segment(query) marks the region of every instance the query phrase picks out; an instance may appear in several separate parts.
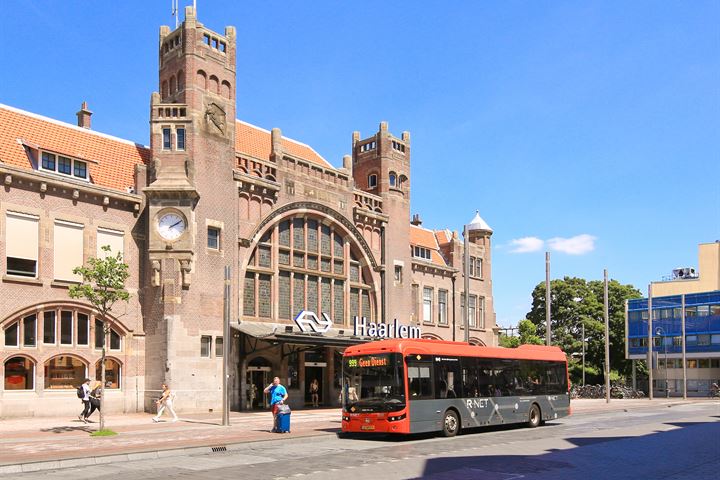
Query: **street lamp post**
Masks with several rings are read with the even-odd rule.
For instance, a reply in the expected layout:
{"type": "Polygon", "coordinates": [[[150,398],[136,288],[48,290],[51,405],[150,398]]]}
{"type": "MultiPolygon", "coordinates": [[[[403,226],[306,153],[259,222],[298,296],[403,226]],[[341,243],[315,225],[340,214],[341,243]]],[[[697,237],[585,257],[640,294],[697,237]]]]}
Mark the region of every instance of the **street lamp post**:
{"type": "Polygon", "coordinates": [[[483,231],[492,233],[492,229],[488,225],[480,216],[478,210],[469,224],[464,225],[464,300],[465,298],[463,312],[465,321],[464,322],[464,339],[465,343],[469,343],[469,329],[470,325],[469,310],[469,278],[470,274],[469,269],[470,262],[469,245],[469,237],[471,233],[483,231]]]}
{"type": "Polygon", "coordinates": [[[585,386],[585,342],[586,340],[585,335],[585,331],[584,322],[581,323],[582,345],[582,385],[585,386]]]}

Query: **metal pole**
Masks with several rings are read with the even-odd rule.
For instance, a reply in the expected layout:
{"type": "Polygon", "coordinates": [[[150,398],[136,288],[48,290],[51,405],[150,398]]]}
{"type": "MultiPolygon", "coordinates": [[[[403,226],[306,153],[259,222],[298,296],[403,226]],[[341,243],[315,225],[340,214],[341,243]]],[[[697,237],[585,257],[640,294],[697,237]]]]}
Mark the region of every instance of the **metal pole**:
{"type": "Polygon", "coordinates": [[[668,374],[667,355],[667,342],[666,338],[662,338],[664,354],[665,372],[665,384],[666,398],[669,398],[668,374]]]}
{"type": "Polygon", "coordinates": [[[653,401],[653,369],[652,360],[653,340],[652,319],[653,321],[652,302],[652,284],[648,284],[648,321],[647,358],[649,399],[653,401]]]}
{"type": "Polygon", "coordinates": [[[585,386],[585,334],[584,321],[581,325],[582,333],[582,385],[585,386]]]}
{"type": "Polygon", "coordinates": [[[682,341],[682,359],[683,381],[683,399],[687,399],[687,376],[686,353],[686,323],[685,314],[686,316],[685,307],[685,294],[681,294],[681,319],[682,341]]]}
{"type": "Polygon", "coordinates": [[[223,356],[222,387],[223,404],[222,402],[223,415],[222,426],[229,426],[229,400],[228,395],[229,391],[228,386],[229,374],[230,340],[230,305],[231,299],[230,266],[226,266],[224,274],[224,302],[223,325],[223,356]]]}
{"type": "Polygon", "coordinates": [[[604,307],[605,329],[605,379],[606,403],[610,403],[610,365],[609,342],[609,306],[608,283],[607,269],[604,269],[604,307]]]}
{"type": "Polygon", "coordinates": [[[552,304],[551,296],[550,273],[550,255],[547,251],[545,255],[546,273],[546,345],[549,346],[551,345],[551,302],[552,304]]]}
{"type": "Polygon", "coordinates": [[[465,343],[469,343],[469,266],[469,232],[467,224],[464,227],[464,296],[465,296],[463,313],[464,311],[464,339],[465,343]]]}

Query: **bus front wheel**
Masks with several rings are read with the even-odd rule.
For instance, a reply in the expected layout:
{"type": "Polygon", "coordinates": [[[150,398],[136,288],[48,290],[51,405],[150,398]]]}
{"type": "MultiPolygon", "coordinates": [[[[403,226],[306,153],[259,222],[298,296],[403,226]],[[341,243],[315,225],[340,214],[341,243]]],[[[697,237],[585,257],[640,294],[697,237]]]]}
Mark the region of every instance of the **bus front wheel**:
{"type": "Polygon", "coordinates": [[[529,414],[527,425],[531,428],[534,428],[539,426],[541,422],[541,412],[537,404],[533,404],[530,409],[529,414]]]}
{"type": "Polygon", "coordinates": [[[460,429],[460,425],[458,416],[456,412],[452,410],[447,410],[444,415],[442,432],[445,437],[452,437],[456,435],[460,429]]]}

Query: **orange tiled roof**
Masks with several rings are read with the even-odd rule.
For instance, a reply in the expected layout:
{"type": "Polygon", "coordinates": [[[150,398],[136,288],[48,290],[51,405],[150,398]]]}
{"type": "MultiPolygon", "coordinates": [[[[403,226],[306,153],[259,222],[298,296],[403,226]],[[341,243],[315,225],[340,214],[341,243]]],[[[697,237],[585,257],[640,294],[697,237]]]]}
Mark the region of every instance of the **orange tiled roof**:
{"type": "Polygon", "coordinates": [[[121,139],[20,110],[0,104],[0,162],[20,168],[33,169],[29,156],[21,143],[83,160],[87,160],[90,178],[92,184],[117,190],[126,191],[127,187],[134,186],[134,165],[149,163],[151,156],[149,148],[121,139]]]}
{"type": "Polygon", "coordinates": [[[444,230],[439,230],[435,231],[435,234],[438,244],[441,245],[445,244],[450,242],[452,238],[452,233],[450,230],[446,229],[444,230]]]}
{"type": "MultiPolygon", "coordinates": [[[[256,126],[237,120],[236,123],[236,151],[239,153],[244,153],[260,159],[266,160],[270,158],[271,150],[271,132],[256,126]]],[[[286,137],[282,137],[282,145],[285,150],[292,155],[327,168],[335,168],[309,146],[286,137]]]]}
{"type": "Polygon", "coordinates": [[[430,230],[418,226],[410,225],[409,238],[411,246],[418,246],[428,248],[431,253],[431,263],[442,266],[448,266],[439,251],[439,246],[434,232],[430,230]]]}

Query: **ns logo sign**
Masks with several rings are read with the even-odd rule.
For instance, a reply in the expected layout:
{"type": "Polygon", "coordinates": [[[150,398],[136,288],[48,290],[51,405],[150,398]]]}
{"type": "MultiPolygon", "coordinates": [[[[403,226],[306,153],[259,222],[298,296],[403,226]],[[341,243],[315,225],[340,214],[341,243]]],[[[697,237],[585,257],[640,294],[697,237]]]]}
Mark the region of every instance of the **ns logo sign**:
{"type": "Polygon", "coordinates": [[[294,320],[302,332],[308,333],[312,332],[317,333],[326,333],[332,325],[332,321],[326,313],[322,313],[322,319],[317,316],[314,312],[303,310],[296,316],[294,320]]]}

